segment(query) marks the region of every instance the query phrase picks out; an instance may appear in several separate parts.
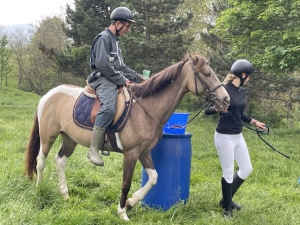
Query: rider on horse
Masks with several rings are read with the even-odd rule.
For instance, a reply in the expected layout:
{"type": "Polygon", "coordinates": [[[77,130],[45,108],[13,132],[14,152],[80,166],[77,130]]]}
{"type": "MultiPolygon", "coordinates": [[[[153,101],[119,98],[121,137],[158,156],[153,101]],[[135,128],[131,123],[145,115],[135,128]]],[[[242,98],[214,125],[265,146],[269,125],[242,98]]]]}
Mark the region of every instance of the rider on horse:
{"type": "Polygon", "coordinates": [[[130,84],[130,80],[137,83],[144,79],[142,76],[124,64],[121,51],[120,45],[118,40],[118,36],[122,36],[130,31],[131,23],[135,23],[131,11],[125,7],[118,7],[112,11],[110,16],[111,22],[110,26],[104,30],[104,31],[97,35],[92,44],[90,56],[90,66],[95,71],[88,76],[88,84],[94,88],[100,100],[100,109],[96,116],[90,148],[87,156],[93,164],[103,167],[104,163],[99,153],[103,143],[106,130],[112,121],[116,110],[117,88],[130,84]]]}

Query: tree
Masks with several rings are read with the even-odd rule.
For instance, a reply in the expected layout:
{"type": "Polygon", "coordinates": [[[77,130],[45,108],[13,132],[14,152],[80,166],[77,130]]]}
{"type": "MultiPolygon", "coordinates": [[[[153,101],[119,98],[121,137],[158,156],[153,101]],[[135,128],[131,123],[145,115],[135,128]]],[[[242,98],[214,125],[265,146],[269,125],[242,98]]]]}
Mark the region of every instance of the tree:
{"type": "Polygon", "coordinates": [[[274,74],[284,74],[299,68],[300,52],[300,5],[298,0],[270,0],[264,1],[250,0],[229,0],[231,7],[221,13],[221,17],[218,18],[215,33],[229,44],[231,51],[229,55],[234,58],[247,58],[262,70],[270,72],[274,74]]]}
{"type": "Polygon", "coordinates": [[[67,36],[73,40],[73,46],[91,45],[93,40],[97,34],[110,24],[110,14],[113,9],[119,6],[119,2],[112,0],[75,0],[75,9],[73,10],[70,5],[67,5],[66,12],[66,25],[64,26],[64,30],[67,36]]]}
{"type": "Polygon", "coordinates": [[[5,78],[5,86],[8,86],[8,76],[9,74],[12,70],[12,66],[10,63],[11,55],[12,55],[10,50],[7,48],[8,40],[6,35],[5,35],[0,38],[0,86],[5,78]]]}
{"type": "MultiPolygon", "coordinates": [[[[221,80],[224,79],[224,73],[228,73],[228,65],[232,62],[228,63],[224,58],[224,54],[228,54],[228,50],[227,46],[220,44],[219,38],[214,35],[210,34],[210,30],[215,26],[215,21],[219,14],[224,8],[226,4],[226,0],[221,1],[207,0],[186,0],[179,6],[177,10],[178,14],[182,15],[186,15],[190,13],[193,15],[187,27],[182,33],[187,37],[193,37],[193,42],[187,48],[193,52],[196,52],[204,56],[209,59],[211,68],[214,70],[221,80]]],[[[186,110],[190,111],[194,111],[198,110],[205,104],[205,100],[195,96],[187,94],[184,98],[180,107],[185,106],[186,110]]]]}
{"type": "MultiPolygon", "coordinates": [[[[262,110],[268,115],[266,119],[276,118],[275,121],[281,121],[284,115],[275,113],[271,114],[273,106],[287,108],[287,117],[291,117],[288,114],[299,106],[293,102],[299,102],[299,74],[294,71],[299,69],[300,45],[299,11],[300,7],[298,0],[289,0],[285,1],[277,0],[258,1],[252,0],[228,0],[230,7],[221,12],[221,16],[217,19],[215,28],[210,32],[220,39],[220,43],[227,45],[230,51],[226,54],[226,59],[235,58],[245,58],[251,61],[255,67],[254,79],[249,83],[248,92],[248,96],[254,100],[259,106],[254,108],[262,110]]],[[[278,112],[276,109],[272,112],[278,112]]]]}
{"type": "Polygon", "coordinates": [[[212,32],[211,31],[215,28],[216,24],[216,20],[220,17],[220,13],[225,10],[229,7],[227,0],[223,0],[219,1],[211,1],[209,4],[209,9],[207,13],[205,23],[206,21],[206,28],[202,30],[199,34],[200,38],[205,45],[205,53],[210,60],[212,67],[217,74],[221,75],[222,81],[226,75],[229,71],[230,66],[232,65],[235,60],[231,57],[227,56],[230,52],[229,44],[221,39],[221,38],[212,32]]]}
{"type": "Polygon", "coordinates": [[[135,70],[140,71],[144,69],[148,69],[155,73],[179,61],[189,48],[193,40],[193,36],[184,35],[189,23],[192,18],[192,13],[187,11],[184,15],[177,8],[182,5],[184,1],[182,0],[167,0],[161,1],[141,0],[131,0],[129,6],[134,12],[137,23],[133,25],[130,35],[126,36],[122,44],[125,46],[123,51],[126,58],[126,63],[133,66],[135,70]]]}
{"type": "Polygon", "coordinates": [[[42,95],[50,89],[62,83],[69,83],[76,84],[76,80],[71,75],[58,70],[56,63],[55,65],[54,56],[55,52],[60,52],[67,48],[69,41],[62,29],[61,25],[63,22],[59,17],[47,17],[42,19],[38,26],[32,26],[29,34],[21,30],[17,30],[10,35],[10,45],[14,55],[14,58],[19,69],[19,88],[26,91],[33,91],[38,94],[42,95]]]}
{"type": "Polygon", "coordinates": [[[76,78],[84,80],[88,77],[87,76],[91,71],[89,64],[90,46],[88,45],[84,45],[80,46],[74,47],[69,46],[64,50],[66,51],[55,51],[54,53],[54,57],[55,65],[57,66],[57,70],[63,73],[70,73],[75,78],[76,78]]]}
{"type": "MultiPolygon", "coordinates": [[[[67,35],[74,40],[73,47],[81,47],[85,45],[91,45],[95,36],[110,24],[110,15],[113,9],[119,6],[127,6],[134,14],[134,18],[137,23],[131,25],[131,33],[125,36],[120,38],[125,63],[140,73],[144,69],[148,69],[152,72],[157,72],[180,60],[183,55],[191,44],[192,38],[184,36],[184,30],[188,25],[188,21],[192,18],[192,14],[182,15],[178,14],[176,10],[178,6],[184,2],[183,0],[154,1],[146,0],[127,0],[120,3],[113,0],[76,0],[74,11],[69,6],[66,12],[67,16],[66,21],[68,25],[65,28],[67,35]]],[[[87,69],[88,64],[81,64],[81,68],[86,67],[87,69]]],[[[89,55],[86,56],[88,62],[89,55]]]]}

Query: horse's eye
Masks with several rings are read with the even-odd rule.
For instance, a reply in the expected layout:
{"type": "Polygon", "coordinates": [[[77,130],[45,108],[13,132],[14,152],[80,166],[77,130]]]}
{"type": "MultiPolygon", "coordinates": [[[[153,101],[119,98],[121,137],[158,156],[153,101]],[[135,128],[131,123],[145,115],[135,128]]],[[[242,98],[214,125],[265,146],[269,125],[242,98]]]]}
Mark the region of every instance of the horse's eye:
{"type": "Polygon", "coordinates": [[[210,77],[211,75],[211,73],[210,72],[203,74],[207,77],[210,77]]]}

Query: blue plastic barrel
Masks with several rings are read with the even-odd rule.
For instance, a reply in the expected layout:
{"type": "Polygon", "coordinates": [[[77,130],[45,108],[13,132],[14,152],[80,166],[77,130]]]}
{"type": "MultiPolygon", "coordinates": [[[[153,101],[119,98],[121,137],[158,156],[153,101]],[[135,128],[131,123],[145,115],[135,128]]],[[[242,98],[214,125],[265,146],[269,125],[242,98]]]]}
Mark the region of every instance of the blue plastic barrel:
{"type": "Polygon", "coordinates": [[[188,116],[189,118],[190,113],[178,112],[174,112],[166,123],[163,128],[163,133],[170,134],[185,134],[186,129],[186,125],[188,121],[188,116]]]}
{"type": "MultiPolygon", "coordinates": [[[[157,208],[167,210],[175,204],[182,201],[186,203],[189,197],[190,181],[191,161],[192,151],[191,140],[192,134],[186,133],[181,135],[175,134],[163,134],[162,138],[155,147],[151,151],[153,162],[158,174],[157,184],[151,189],[142,201],[142,204],[153,208],[157,208]]],[[[143,168],[142,175],[142,187],[148,182],[148,175],[143,168]]]]}

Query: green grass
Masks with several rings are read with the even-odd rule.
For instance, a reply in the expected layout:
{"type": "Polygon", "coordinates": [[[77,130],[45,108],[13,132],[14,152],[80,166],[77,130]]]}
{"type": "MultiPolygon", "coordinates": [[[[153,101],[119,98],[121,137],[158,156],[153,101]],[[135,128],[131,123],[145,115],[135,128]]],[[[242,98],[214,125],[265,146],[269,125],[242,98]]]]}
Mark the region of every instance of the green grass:
{"type": "MultiPolygon", "coordinates": [[[[60,194],[54,158],[60,147],[60,138],[55,144],[49,154],[41,185],[36,189],[35,180],[31,182],[24,176],[23,169],[24,154],[37,104],[40,97],[32,93],[28,93],[8,88],[0,88],[0,159],[1,163],[0,172],[1,176],[0,189],[0,224],[44,225],[77,224],[88,225],[101,224],[156,224],[174,224],[178,225],[195,224],[199,225],[206,224],[300,224],[300,185],[296,182],[300,176],[299,165],[300,133],[298,128],[282,128],[270,129],[270,134],[263,137],[278,150],[290,155],[292,159],[287,159],[272,150],[259,139],[255,132],[245,129],[244,134],[250,153],[254,170],[233,199],[244,206],[242,210],[234,213],[234,218],[226,221],[222,216],[222,210],[218,204],[221,194],[220,182],[221,176],[221,169],[218,157],[213,142],[213,135],[217,121],[214,119],[201,116],[194,125],[188,126],[187,131],[193,134],[191,139],[193,148],[190,189],[190,198],[186,204],[179,203],[166,211],[156,210],[138,205],[127,213],[132,222],[122,221],[117,214],[117,208],[121,192],[122,168],[122,154],[112,153],[110,157],[105,157],[105,166],[101,168],[92,165],[86,157],[87,148],[78,146],[68,162],[66,173],[70,195],[70,199],[64,200],[60,194]]],[[[130,194],[140,188],[142,166],[138,164],[136,168],[130,194]]]]}

